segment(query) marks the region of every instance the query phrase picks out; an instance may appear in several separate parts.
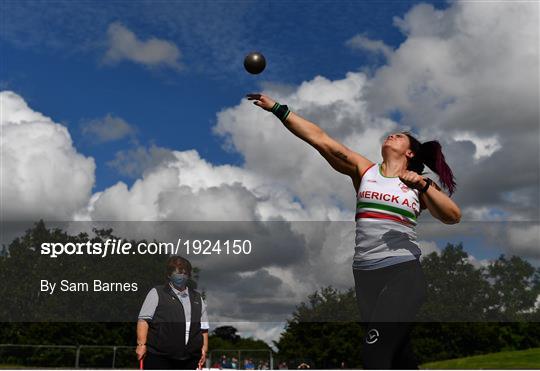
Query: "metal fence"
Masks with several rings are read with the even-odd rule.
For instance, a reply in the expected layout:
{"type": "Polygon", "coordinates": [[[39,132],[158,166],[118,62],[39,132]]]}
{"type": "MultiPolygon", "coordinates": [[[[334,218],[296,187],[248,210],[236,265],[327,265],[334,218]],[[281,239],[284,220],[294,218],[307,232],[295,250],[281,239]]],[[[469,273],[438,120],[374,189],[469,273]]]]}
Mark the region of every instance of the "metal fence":
{"type": "MultiPolygon", "coordinates": [[[[73,368],[136,369],[140,366],[136,360],[135,347],[131,346],[96,345],[34,345],[0,344],[0,368],[9,367],[63,368],[73,368]]],[[[249,359],[253,361],[254,369],[274,369],[274,362],[273,351],[266,349],[217,349],[210,352],[206,363],[207,368],[211,367],[217,362],[221,362],[224,356],[229,360],[236,358],[235,369],[246,369],[245,360],[249,359]]]]}
{"type": "Polygon", "coordinates": [[[0,366],[15,366],[49,368],[138,368],[138,363],[136,362],[135,347],[131,346],[117,346],[71,345],[30,345],[8,344],[0,344],[0,366]]]}

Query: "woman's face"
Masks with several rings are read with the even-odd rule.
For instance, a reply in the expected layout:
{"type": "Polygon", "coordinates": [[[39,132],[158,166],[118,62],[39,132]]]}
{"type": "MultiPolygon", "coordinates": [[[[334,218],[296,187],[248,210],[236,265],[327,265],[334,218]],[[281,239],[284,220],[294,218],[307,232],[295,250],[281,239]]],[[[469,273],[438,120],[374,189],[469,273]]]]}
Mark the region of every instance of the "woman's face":
{"type": "Polygon", "coordinates": [[[184,274],[190,277],[191,277],[191,275],[189,271],[186,267],[178,267],[173,271],[169,277],[173,274],[175,273],[180,274],[184,274]]]}
{"type": "Polygon", "coordinates": [[[384,141],[382,147],[384,155],[385,149],[390,149],[395,152],[402,154],[408,157],[412,157],[412,152],[410,149],[410,143],[409,139],[407,135],[403,133],[395,133],[387,136],[384,141]]]}

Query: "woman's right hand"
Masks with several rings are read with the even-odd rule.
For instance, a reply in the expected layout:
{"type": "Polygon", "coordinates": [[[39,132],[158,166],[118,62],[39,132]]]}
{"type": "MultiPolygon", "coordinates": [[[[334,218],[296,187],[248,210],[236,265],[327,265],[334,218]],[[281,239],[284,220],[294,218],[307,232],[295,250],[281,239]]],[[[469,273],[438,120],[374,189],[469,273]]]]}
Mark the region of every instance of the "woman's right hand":
{"type": "Polygon", "coordinates": [[[256,93],[250,93],[252,94],[247,94],[246,97],[250,100],[254,100],[254,104],[262,108],[267,111],[271,111],[273,107],[276,102],[272,99],[269,97],[262,94],[256,93]]]}
{"type": "Polygon", "coordinates": [[[137,359],[140,360],[145,356],[146,352],[146,345],[137,345],[136,349],[137,359]]]}

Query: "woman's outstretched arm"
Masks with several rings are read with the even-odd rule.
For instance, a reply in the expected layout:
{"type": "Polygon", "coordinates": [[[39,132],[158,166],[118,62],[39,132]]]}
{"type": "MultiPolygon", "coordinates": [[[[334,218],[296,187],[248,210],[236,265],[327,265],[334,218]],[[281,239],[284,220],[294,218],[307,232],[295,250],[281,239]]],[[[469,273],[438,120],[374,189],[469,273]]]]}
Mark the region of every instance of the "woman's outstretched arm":
{"type": "MultiPolygon", "coordinates": [[[[315,148],[329,163],[334,169],[344,174],[351,176],[355,180],[359,180],[360,175],[370,166],[373,164],[370,160],[351,150],[331,137],[318,126],[295,113],[291,112],[283,122],[284,126],[295,135],[315,148]]],[[[254,104],[270,112],[276,102],[269,97],[261,94],[247,94],[248,100],[254,100],[254,104]]]]}

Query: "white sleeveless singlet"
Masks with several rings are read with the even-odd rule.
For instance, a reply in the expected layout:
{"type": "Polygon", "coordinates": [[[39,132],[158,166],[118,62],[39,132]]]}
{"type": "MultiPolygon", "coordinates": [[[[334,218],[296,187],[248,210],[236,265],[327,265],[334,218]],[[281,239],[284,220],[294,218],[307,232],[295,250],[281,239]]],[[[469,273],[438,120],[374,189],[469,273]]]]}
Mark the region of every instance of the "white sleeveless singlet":
{"type": "Polygon", "coordinates": [[[376,163],[366,170],[362,177],[357,197],[356,218],[356,230],[354,264],[369,266],[369,261],[378,262],[382,260],[403,261],[419,258],[421,252],[418,246],[415,228],[420,211],[420,206],[418,190],[410,188],[400,181],[399,177],[387,177],[383,175],[380,168],[382,164],[376,163]]]}

